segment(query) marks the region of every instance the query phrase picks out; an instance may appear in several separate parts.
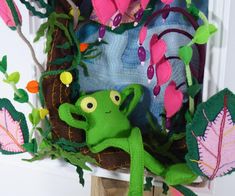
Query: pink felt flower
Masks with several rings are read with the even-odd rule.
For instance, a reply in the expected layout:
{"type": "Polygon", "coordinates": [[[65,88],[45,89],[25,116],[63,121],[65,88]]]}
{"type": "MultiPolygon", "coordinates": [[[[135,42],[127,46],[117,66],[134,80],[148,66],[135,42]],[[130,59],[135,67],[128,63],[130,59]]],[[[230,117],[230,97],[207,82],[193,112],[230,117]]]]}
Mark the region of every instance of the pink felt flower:
{"type": "Polygon", "coordinates": [[[147,34],[147,26],[143,26],[140,31],[139,36],[139,44],[142,45],[146,38],[147,34]]]}
{"type": "Polygon", "coordinates": [[[164,59],[160,64],[156,65],[156,72],[157,82],[159,86],[160,86],[166,83],[170,80],[172,73],[172,69],[171,65],[169,61],[164,59]]]}
{"type": "Polygon", "coordinates": [[[117,8],[115,2],[110,0],[92,0],[92,4],[95,12],[101,24],[106,25],[113,15],[117,12],[117,8]]]}
{"type": "Polygon", "coordinates": [[[114,0],[115,3],[119,12],[123,15],[124,15],[130,5],[131,1],[132,0],[124,0],[126,1],[120,0],[114,0]]]}
{"type": "MultiPolygon", "coordinates": [[[[152,44],[150,43],[150,53],[152,61],[153,64],[157,64],[161,61],[165,54],[167,49],[167,46],[164,40],[162,39],[160,39],[156,41],[155,42],[151,40],[153,43],[152,44]]],[[[153,39],[155,39],[154,37],[153,39]]]]}
{"type": "Polygon", "coordinates": [[[143,9],[147,9],[146,8],[150,0],[142,0],[139,2],[141,2],[141,6],[143,9]]]}
{"type": "Polygon", "coordinates": [[[164,105],[166,112],[166,117],[169,118],[173,116],[179,111],[182,106],[183,100],[183,92],[182,94],[181,90],[177,89],[176,84],[174,81],[171,81],[169,85],[167,87],[165,91],[164,100],[164,105]]]}
{"type": "Polygon", "coordinates": [[[161,0],[162,2],[163,3],[168,5],[172,3],[174,0],[161,0]]]}
{"type": "Polygon", "coordinates": [[[17,26],[22,24],[22,18],[18,8],[14,2],[13,0],[0,0],[0,16],[6,24],[9,27],[14,30],[15,30],[17,26]]]}

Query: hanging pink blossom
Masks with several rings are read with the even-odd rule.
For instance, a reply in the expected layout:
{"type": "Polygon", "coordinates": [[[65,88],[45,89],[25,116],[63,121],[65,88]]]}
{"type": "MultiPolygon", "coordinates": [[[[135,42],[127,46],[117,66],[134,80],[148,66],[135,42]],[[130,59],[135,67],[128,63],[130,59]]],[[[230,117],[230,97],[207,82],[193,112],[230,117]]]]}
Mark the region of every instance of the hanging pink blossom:
{"type": "Polygon", "coordinates": [[[162,2],[163,3],[168,5],[172,3],[174,0],[161,0],[162,2]]]}
{"type": "Polygon", "coordinates": [[[150,0],[141,0],[140,3],[141,1],[141,5],[143,9],[147,9],[146,8],[150,0]]]}
{"type": "Polygon", "coordinates": [[[180,109],[182,107],[183,99],[183,94],[180,89],[177,89],[176,87],[176,83],[173,81],[171,81],[169,85],[167,87],[165,91],[164,98],[164,105],[166,112],[166,117],[169,118],[176,114],[180,109]]]}
{"type": "Polygon", "coordinates": [[[14,2],[13,0],[0,0],[0,16],[6,24],[9,27],[14,30],[15,30],[17,26],[22,24],[22,18],[18,8],[14,2]]]}
{"type": "Polygon", "coordinates": [[[147,34],[147,26],[143,26],[140,31],[139,36],[139,44],[142,45],[146,38],[147,34]]]}
{"type": "Polygon", "coordinates": [[[119,12],[123,15],[124,15],[130,5],[131,1],[132,0],[124,0],[126,1],[120,0],[114,0],[115,3],[119,12]]]}
{"type": "Polygon", "coordinates": [[[158,83],[159,87],[160,86],[166,83],[170,80],[172,73],[172,68],[170,62],[168,60],[164,60],[163,62],[156,66],[156,75],[158,83]]]}
{"type": "Polygon", "coordinates": [[[106,25],[107,23],[111,18],[117,11],[117,8],[114,2],[110,0],[92,0],[93,7],[96,14],[101,24],[106,25]]]}
{"type": "Polygon", "coordinates": [[[151,44],[150,42],[151,47],[150,45],[150,54],[152,59],[152,63],[155,64],[159,63],[161,61],[165,54],[167,50],[167,46],[164,40],[163,39],[159,39],[159,40],[151,45],[151,44]]]}

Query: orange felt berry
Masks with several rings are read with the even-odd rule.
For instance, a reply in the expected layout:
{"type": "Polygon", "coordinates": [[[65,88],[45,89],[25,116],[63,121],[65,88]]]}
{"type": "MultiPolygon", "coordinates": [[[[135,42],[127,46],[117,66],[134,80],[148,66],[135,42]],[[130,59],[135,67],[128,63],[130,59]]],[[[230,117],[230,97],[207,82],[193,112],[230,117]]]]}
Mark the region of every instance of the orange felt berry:
{"type": "Polygon", "coordinates": [[[27,90],[31,93],[38,93],[39,91],[39,83],[37,81],[33,80],[29,82],[28,83],[26,87],[27,90]]]}
{"type": "Polygon", "coordinates": [[[82,52],[86,51],[89,46],[89,44],[87,43],[80,43],[80,51],[82,52]]]}

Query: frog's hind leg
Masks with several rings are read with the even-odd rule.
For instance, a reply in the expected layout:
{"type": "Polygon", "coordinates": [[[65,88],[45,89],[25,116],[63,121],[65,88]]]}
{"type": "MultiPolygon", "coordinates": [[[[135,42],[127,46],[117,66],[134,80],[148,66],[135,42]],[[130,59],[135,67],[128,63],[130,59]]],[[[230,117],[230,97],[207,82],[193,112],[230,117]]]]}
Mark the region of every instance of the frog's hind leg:
{"type": "Polygon", "coordinates": [[[144,151],[144,164],[146,168],[156,175],[161,176],[162,176],[165,170],[165,168],[163,164],[162,164],[156,159],[146,151],[144,151]]]}
{"type": "Polygon", "coordinates": [[[129,145],[130,155],[131,159],[130,174],[131,175],[130,182],[129,196],[142,196],[143,192],[144,174],[144,150],[141,132],[140,132],[139,128],[133,128],[131,132],[131,134],[128,139],[129,145]]]}

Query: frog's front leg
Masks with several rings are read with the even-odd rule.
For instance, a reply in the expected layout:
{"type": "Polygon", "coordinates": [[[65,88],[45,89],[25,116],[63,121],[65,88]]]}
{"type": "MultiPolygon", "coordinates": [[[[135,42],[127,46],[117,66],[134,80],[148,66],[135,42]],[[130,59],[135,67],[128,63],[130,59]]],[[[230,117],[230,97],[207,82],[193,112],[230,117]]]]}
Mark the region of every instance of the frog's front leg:
{"type": "Polygon", "coordinates": [[[130,154],[131,159],[130,172],[130,181],[129,196],[142,196],[143,192],[144,167],[144,162],[145,162],[144,158],[145,154],[143,146],[142,137],[139,129],[137,128],[133,128],[129,137],[127,138],[115,138],[107,139],[101,143],[95,146],[90,147],[90,149],[93,153],[97,153],[100,152],[109,147],[116,147],[121,149],[125,151],[130,154]]]}

